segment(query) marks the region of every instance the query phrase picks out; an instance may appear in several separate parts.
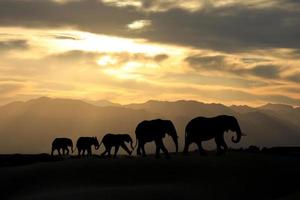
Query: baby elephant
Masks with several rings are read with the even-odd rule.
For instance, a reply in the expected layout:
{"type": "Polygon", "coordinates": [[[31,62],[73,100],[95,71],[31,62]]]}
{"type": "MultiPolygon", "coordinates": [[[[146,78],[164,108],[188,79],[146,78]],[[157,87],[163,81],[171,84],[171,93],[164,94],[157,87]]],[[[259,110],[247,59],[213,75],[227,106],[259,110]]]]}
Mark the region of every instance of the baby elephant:
{"type": "Polygon", "coordinates": [[[132,138],[127,134],[113,134],[109,133],[104,136],[100,145],[103,143],[105,147],[106,150],[101,154],[101,156],[105,156],[105,154],[108,154],[109,158],[111,155],[111,148],[115,146],[115,150],[114,157],[116,157],[118,151],[120,146],[121,146],[130,156],[134,148],[132,144],[132,138]],[[132,151],[129,150],[125,144],[125,142],[130,143],[132,150],[132,151]]]}
{"type": "Polygon", "coordinates": [[[71,139],[67,138],[55,138],[52,143],[52,148],[51,155],[53,155],[54,151],[57,150],[58,154],[61,155],[61,150],[60,152],[61,148],[63,152],[63,155],[65,155],[65,151],[66,151],[66,155],[69,155],[69,146],[73,154],[73,143],[71,139]]]}

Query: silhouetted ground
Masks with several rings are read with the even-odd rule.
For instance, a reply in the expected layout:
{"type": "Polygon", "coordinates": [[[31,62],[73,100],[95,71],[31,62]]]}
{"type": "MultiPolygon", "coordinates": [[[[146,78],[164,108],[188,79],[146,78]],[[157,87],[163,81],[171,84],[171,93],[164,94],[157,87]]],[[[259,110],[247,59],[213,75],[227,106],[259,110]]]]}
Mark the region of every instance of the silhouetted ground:
{"type": "Polygon", "coordinates": [[[32,200],[39,199],[90,199],[140,199],[144,200],[167,199],[247,199],[300,199],[300,188],[298,183],[300,179],[300,157],[293,155],[235,152],[230,152],[224,156],[217,156],[213,154],[204,157],[194,153],[188,156],[178,155],[173,155],[170,160],[162,159],[156,159],[151,156],[147,158],[127,157],[121,157],[117,159],[102,159],[97,156],[79,159],[73,157],[57,158],[52,158],[46,154],[36,155],[14,155],[0,156],[0,177],[1,199],[28,199],[32,200]],[[18,156],[22,165],[17,167],[18,156]],[[10,157],[15,158],[9,161],[10,157]],[[31,159],[31,163],[26,161],[31,159]]]}

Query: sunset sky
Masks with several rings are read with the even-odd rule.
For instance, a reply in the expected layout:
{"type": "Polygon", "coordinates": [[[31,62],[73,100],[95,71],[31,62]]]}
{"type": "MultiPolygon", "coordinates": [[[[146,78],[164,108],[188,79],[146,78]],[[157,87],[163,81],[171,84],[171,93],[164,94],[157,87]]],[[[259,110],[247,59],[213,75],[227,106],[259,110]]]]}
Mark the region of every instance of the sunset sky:
{"type": "Polygon", "coordinates": [[[130,0],[119,1],[115,0],[0,0],[0,105],[17,100],[26,100],[42,96],[96,100],[105,99],[122,104],[147,101],[151,99],[172,101],[182,99],[228,104],[244,104],[256,106],[269,102],[300,106],[300,1],[294,0],[130,0]]]}

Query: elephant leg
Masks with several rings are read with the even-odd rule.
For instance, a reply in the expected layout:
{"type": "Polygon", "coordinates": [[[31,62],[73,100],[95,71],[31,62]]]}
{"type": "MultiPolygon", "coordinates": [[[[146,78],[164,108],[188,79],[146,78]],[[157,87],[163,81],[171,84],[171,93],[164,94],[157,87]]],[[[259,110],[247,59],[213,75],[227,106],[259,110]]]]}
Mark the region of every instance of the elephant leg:
{"type": "Polygon", "coordinates": [[[137,155],[141,155],[141,145],[139,141],[138,141],[137,154],[137,155]]]}
{"type": "Polygon", "coordinates": [[[107,146],[108,157],[111,157],[111,151],[112,147],[110,145],[108,148],[107,146]]]}
{"type": "Polygon", "coordinates": [[[189,148],[189,147],[191,143],[190,139],[186,138],[185,143],[185,144],[183,152],[184,154],[188,154],[189,148]]]}
{"type": "Polygon", "coordinates": [[[64,156],[65,154],[65,148],[63,146],[62,150],[64,156]]]}
{"type": "Polygon", "coordinates": [[[217,146],[217,154],[219,155],[225,152],[227,149],[228,148],[226,144],[225,143],[225,147],[224,144],[225,142],[223,137],[219,136],[218,135],[215,139],[215,142],[217,146]],[[223,147],[224,149],[221,148],[223,147]]]}
{"type": "Polygon", "coordinates": [[[145,147],[145,143],[144,142],[141,146],[142,152],[142,156],[145,157],[146,157],[145,147]]]}
{"type": "Polygon", "coordinates": [[[203,147],[202,146],[202,141],[197,141],[196,144],[197,144],[200,155],[207,155],[207,154],[203,147]]]}
{"type": "Polygon", "coordinates": [[[69,155],[69,150],[67,146],[66,149],[66,155],[69,155]]]}
{"type": "Polygon", "coordinates": [[[87,151],[89,157],[90,156],[92,155],[92,148],[90,146],[87,151]]]}
{"type": "Polygon", "coordinates": [[[114,158],[118,157],[117,156],[117,153],[119,149],[120,146],[118,145],[115,146],[114,158]]]}
{"type": "Polygon", "coordinates": [[[164,153],[166,158],[169,158],[170,156],[167,149],[166,148],[163,143],[162,139],[157,141],[160,148],[164,153]]]}
{"type": "Polygon", "coordinates": [[[155,141],[156,147],[156,155],[155,153],[156,158],[160,158],[161,156],[160,157],[160,152],[161,146],[159,141],[155,141]]]}
{"type": "Polygon", "coordinates": [[[104,157],[108,152],[108,146],[105,144],[104,143],[105,151],[99,156],[104,157]]]}
{"type": "Polygon", "coordinates": [[[124,142],[121,144],[121,146],[130,156],[132,154],[132,150],[131,152],[127,147],[124,142]]]}
{"type": "Polygon", "coordinates": [[[228,149],[228,147],[223,137],[222,139],[222,145],[224,149],[223,149],[225,153],[228,149]]]}
{"type": "Polygon", "coordinates": [[[53,155],[53,153],[55,149],[52,147],[51,154],[52,157],[53,155]]]}
{"type": "Polygon", "coordinates": [[[58,151],[58,155],[61,156],[61,150],[60,152],[61,148],[58,148],[57,151],[58,151]]]}

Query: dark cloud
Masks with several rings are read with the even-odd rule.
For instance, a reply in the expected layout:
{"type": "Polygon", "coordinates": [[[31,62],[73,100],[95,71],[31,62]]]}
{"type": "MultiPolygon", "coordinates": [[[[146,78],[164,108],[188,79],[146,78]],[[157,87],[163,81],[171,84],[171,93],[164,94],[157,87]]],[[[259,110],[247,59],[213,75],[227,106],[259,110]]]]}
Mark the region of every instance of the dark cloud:
{"type": "Polygon", "coordinates": [[[268,62],[272,61],[271,59],[256,57],[243,57],[245,58],[241,58],[241,61],[247,64],[252,64],[264,62],[268,62]]]}
{"type": "Polygon", "coordinates": [[[26,40],[8,40],[4,41],[0,41],[0,51],[5,51],[19,49],[27,49],[29,46],[26,40]]]}
{"type": "Polygon", "coordinates": [[[297,50],[293,50],[289,55],[291,58],[295,58],[299,59],[300,57],[300,49],[295,49],[297,50]]]}
{"type": "Polygon", "coordinates": [[[169,58],[170,57],[166,54],[158,54],[160,55],[156,55],[154,58],[155,61],[157,62],[161,62],[169,58]]]}
{"type": "Polygon", "coordinates": [[[154,32],[146,36],[154,40],[181,44],[229,52],[236,51],[245,51],[257,49],[278,48],[300,48],[300,41],[297,39],[300,32],[300,12],[277,8],[268,8],[260,9],[235,6],[236,7],[225,7],[208,11],[201,11],[192,13],[179,9],[175,10],[171,10],[167,12],[154,14],[151,19],[154,32]]]}
{"type": "MultiPolygon", "coordinates": [[[[158,42],[170,43],[229,52],[240,51],[247,51],[257,49],[280,48],[287,48],[300,49],[300,41],[298,38],[300,34],[300,3],[292,0],[284,0],[274,6],[259,7],[251,6],[246,6],[242,4],[233,4],[229,6],[217,7],[213,7],[209,6],[197,11],[191,12],[185,9],[181,9],[167,5],[168,9],[163,12],[145,12],[132,6],[120,7],[109,5],[97,0],[70,1],[63,4],[48,0],[28,0],[24,1],[12,0],[2,0],[0,3],[0,25],[5,26],[51,27],[64,26],[73,26],[79,29],[99,33],[130,37],[141,37],[158,42]],[[151,28],[133,33],[126,28],[127,24],[140,19],[144,19],[151,20],[151,28]]],[[[144,1],[144,6],[149,6],[150,2],[144,1]]]]}
{"type": "Polygon", "coordinates": [[[50,55],[45,58],[50,59],[54,59],[67,61],[68,60],[75,60],[90,59],[94,59],[100,55],[102,54],[95,52],[84,51],[80,50],[70,50],[72,51],[68,51],[60,53],[50,55]]]}
{"type": "Polygon", "coordinates": [[[189,56],[184,60],[189,63],[189,66],[197,71],[205,70],[208,71],[217,71],[230,73],[238,75],[246,76],[250,75],[265,78],[272,79],[276,79],[280,78],[280,74],[282,70],[283,69],[279,66],[275,65],[257,65],[251,68],[247,68],[237,67],[236,64],[232,64],[226,61],[226,57],[224,56],[219,55],[215,56],[211,56],[193,55],[194,56],[189,56]]]}
{"type": "Polygon", "coordinates": [[[126,29],[126,25],[131,22],[139,18],[139,14],[130,7],[120,8],[106,5],[101,2],[102,1],[94,0],[70,1],[65,3],[59,3],[49,0],[28,0],[24,1],[14,0],[0,0],[0,24],[3,26],[14,26],[37,27],[53,27],[72,26],[80,29],[99,33],[121,35],[126,29]]]}
{"type": "Polygon", "coordinates": [[[68,35],[64,34],[65,35],[56,35],[52,36],[53,38],[63,40],[82,40],[80,38],[72,35],[68,35]]]}
{"type": "Polygon", "coordinates": [[[287,80],[298,83],[300,83],[300,73],[296,73],[287,77],[287,80]]]}
{"type": "Polygon", "coordinates": [[[185,59],[190,65],[193,68],[197,70],[201,69],[214,70],[227,70],[225,69],[226,65],[225,60],[225,56],[218,55],[216,56],[208,56],[197,55],[193,56],[190,56],[185,59]]]}
{"type": "Polygon", "coordinates": [[[274,78],[279,78],[279,77],[281,70],[279,66],[271,65],[258,65],[248,71],[252,72],[253,75],[265,78],[276,79],[274,78]]]}
{"type": "Polygon", "coordinates": [[[300,87],[288,87],[283,89],[286,91],[292,93],[299,94],[300,92],[300,87]]]}

